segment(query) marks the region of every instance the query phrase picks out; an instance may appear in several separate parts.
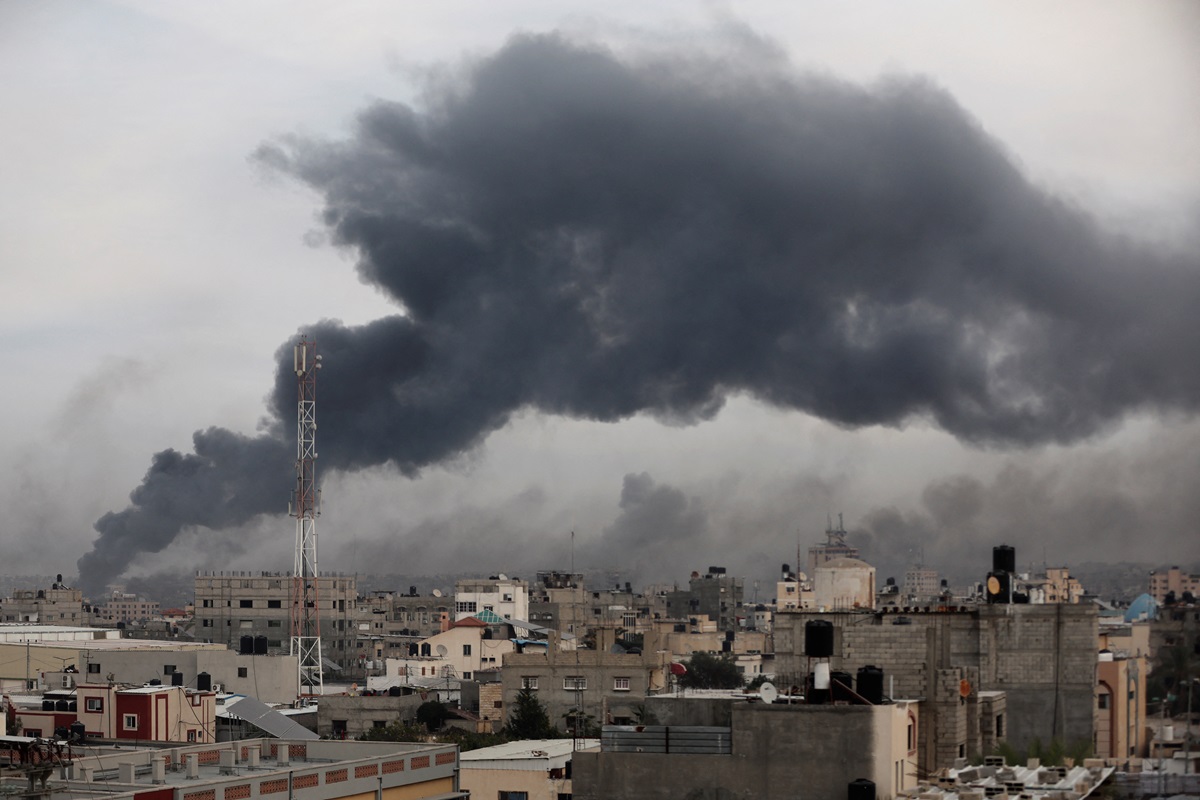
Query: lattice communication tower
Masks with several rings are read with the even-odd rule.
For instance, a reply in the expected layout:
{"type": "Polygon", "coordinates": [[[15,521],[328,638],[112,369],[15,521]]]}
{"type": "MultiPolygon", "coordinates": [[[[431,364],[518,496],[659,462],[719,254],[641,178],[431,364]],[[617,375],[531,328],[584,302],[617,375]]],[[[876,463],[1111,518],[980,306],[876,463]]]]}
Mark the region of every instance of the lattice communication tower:
{"type": "Polygon", "coordinates": [[[289,511],[296,519],[295,557],[292,585],[290,654],[298,657],[297,691],[299,697],[319,695],[323,692],[323,663],[319,616],[316,520],[320,513],[319,506],[320,495],[316,483],[316,375],[321,367],[321,356],[316,353],[316,343],[303,336],[294,349],[294,368],[298,386],[296,483],[289,511]]]}

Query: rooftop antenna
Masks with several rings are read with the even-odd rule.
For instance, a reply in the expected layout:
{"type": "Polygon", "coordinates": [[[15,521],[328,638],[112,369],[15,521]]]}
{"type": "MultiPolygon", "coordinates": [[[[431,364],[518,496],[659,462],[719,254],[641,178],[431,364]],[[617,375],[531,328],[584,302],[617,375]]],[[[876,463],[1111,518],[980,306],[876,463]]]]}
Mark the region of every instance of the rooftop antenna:
{"type": "Polygon", "coordinates": [[[316,353],[316,343],[303,336],[294,349],[294,368],[298,385],[296,484],[289,512],[296,520],[295,557],[292,585],[291,627],[289,654],[297,657],[297,696],[302,697],[323,694],[323,663],[319,616],[316,519],[319,515],[319,492],[316,487],[316,452],[315,448],[316,416],[316,375],[322,365],[322,356],[316,353]]]}

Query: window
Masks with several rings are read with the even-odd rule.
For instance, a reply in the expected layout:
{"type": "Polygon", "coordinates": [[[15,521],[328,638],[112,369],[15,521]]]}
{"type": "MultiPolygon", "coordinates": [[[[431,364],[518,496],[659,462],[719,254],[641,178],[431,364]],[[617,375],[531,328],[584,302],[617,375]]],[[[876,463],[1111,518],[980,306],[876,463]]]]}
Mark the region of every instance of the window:
{"type": "Polygon", "coordinates": [[[89,663],[87,666],[87,672],[90,674],[100,674],[100,663],[89,663]]]}
{"type": "Polygon", "coordinates": [[[464,671],[462,674],[463,679],[468,680],[472,679],[472,672],[470,671],[464,671]]]}
{"type": "Polygon", "coordinates": [[[267,600],[267,607],[270,609],[278,609],[282,608],[282,600],[267,600]]]}
{"type": "Polygon", "coordinates": [[[248,667],[238,667],[237,674],[239,678],[244,678],[248,677],[248,667]]]}
{"type": "Polygon", "coordinates": [[[209,619],[202,619],[202,627],[213,627],[213,620],[209,619]]]}
{"type": "Polygon", "coordinates": [[[1004,714],[997,714],[995,718],[995,735],[997,739],[1003,738],[1005,734],[1004,731],[1004,714]]]}
{"type": "Polygon", "coordinates": [[[373,728],[382,729],[387,727],[387,720],[374,720],[372,723],[373,728]]]}
{"type": "Polygon", "coordinates": [[[176,665],[168,664],[163,666],[163,674],[167,676],[173,675],[176,671],[176,665]]]}
{"type": "Polygon", "coordinates": [[[239,627],[242,629],[253,629],[253,620],[247,619],[241,619],[239,622],[239,627]]]}
{"type": "Polygon", "coordinates": [[[502,790],[498,792],[498,800],[528,800],[528,793],[523,791],[506,791],[502,790]]]}
{"type": "Polygon", "coordinates": [[[138,717],[134,714],[123,714],[123,730],[138,730],[138,717]]]}
{"type": "Polygon", "coordinates": [[[469,644],[464,644],[462,647],[464,656],[470,656],[472,653],[472,646],[469,644]]]}
{"type": "Polygon", "coordinates": [[[564,676],[563,685],[564,690],[586,690],[587,686],[587,681],[585,676],[575,675],[564,676]]]}
{"type": "Polygon", "coordinates": [[[213,601],[210,599],[203,599],[202,602],[202,608],[209,608],[213,607],[213,601]]]}
{"type": "Polygon", "coordinates": [[[281,628],[282,625],[281,620],[267,620],[267,627],[272,628],[281,628]]]}
{"type": "Polygon", "coordinates": [[[1108,709],[1110,696],[1107,694],[1099,694],[1098,697],[1098,709],[1108,709]]]}
{"type": "Polygon", "coordinates": [[[93,697],[87,697],[85,704],[85,708],[87,712],[92,712],[97,713],[103,711],[103,698],[93,697]]]}
{"type": "Polygon", "coordinates": [[[196,734],[198,733],[194,730],[187,730],[187,742],[193,742],[197,741],[196,734]]]}
{"type": "Polygon", "coordinates": [[[473,601],[467,601],[463,602],[455,602],[455,609],[456,613],[475,613],[477,610],[477,603],[473,601]]]}
{"type": "Polygon", "coordinates": [[[250,599],[243,599],[239,601],[239,608],[253,608],[253,601],[250,599]]]}
{"type": "Polygon", "coordinates": [[[538,690],[538,676],[521,676],[521,688],[529,690],[538,690]]]}
{"type": "Polygon", "coordinates": [[[626,677],[615,677],[613,687],[614,691],[630,691],[630,678],[626,677]]]}

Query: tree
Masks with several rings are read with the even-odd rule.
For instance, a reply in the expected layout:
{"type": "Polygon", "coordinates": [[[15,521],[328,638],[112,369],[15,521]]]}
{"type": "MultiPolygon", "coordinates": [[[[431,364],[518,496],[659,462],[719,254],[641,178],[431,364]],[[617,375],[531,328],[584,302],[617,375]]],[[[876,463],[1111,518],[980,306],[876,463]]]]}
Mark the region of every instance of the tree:
{"type": "Polygon", "coordinates": [[[679,684],[686,688],[715,689],[731,689],[743,686],[744,680],[732,658],[725,655],[720,656],[696,651],[687,664],[687,672],[679,677],[679,684]]]}
{"type": "Polygon", "coordinates": [[[419,706],[416,712],[416,718],[417,722],[423,724],[429,732],[437,731],[443,725],[449,714],[446,708],[441,702],[435,701],[427,701],[419,706]]]}
{"type": "Polygon", "coordinates": [[[534,739],[553,738],[557,733],[551,724],[546,710],[531,689],[522,688],[516,698],[514,706],[509,715],[509,719],[505,729],[506,734],[515,739],[534,739]]]}
{"type": "Polygon", "coordinates": [[[359,736],[359,740],[366,741],[412,742],[423,742],[428,734],[417,726],[408,725],[398,720],[389,725],[382,727],[376,727],[369,729],[359,736]]]}

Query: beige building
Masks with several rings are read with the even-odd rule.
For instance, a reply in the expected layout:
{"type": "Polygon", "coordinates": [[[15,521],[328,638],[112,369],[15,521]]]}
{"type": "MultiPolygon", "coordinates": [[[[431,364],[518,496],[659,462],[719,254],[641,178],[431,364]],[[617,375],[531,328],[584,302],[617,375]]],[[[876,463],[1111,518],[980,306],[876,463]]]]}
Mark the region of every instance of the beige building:
{"type": "Polygon", "coordinates": [[[103,605],[94,608],[94,615],[96,620],[108,623],[141,621],[155,619],[160,617],[159,603],[155,601],[147,601],[133,594],[114,592],[103,605]]]}
{"type": "Polygon", "coordinates": [[[1186,573],[1177,566],[1173,566],[1165,571],[1151,571],[1149,575],[1149,586],[1148,593],[1161,604],[1165,602],[1169,594],[1173,594],[1177,601],[1182,600],[1184,592],[1188,592],[1194,597],[1200,597],[1200,575],[1186,573]]]}
{"type": "Polygon", "coordinates": [[[1144,657],[1116,657],[1112,652],[1101,651],[1097,666],[1096,706],[1094,752],[1097,757],[1119,759],[1147,755],[1148,731],[1146,721],[1146,679],[1149,668],[1144,657]]]}
{"type": "Polygon", "coordinates": [[[0,622],[66,626],[86,626],[92,624],[92,607],[84,602],[80,590],[67,587],[57,581],[50,589],[15,590],[10,598],[0,601],[0,622]]]}
{"type": "Polygon", "coordinates": [[[68,728],[77,720],[85,725],[86,736],[114,740],[169,742],[215,742],[216,694],[210,691],[198,691],[179,686],[152,685],[135,687],[103,682],[78,684],[74,690],[75,699],[68,702],[68,708],[46,708],[52,701],[44,701],[42,708],[21,710],[17,715],[21,722],[23,735],[49,737],[59,728],[68,728]]]}
{"type": "Polygon", "coordinates": [[[472,680],[474,675],[482,669],[502,667],[503,655],[514,652],[515,646],[510,639],[493,638],[491,629],[484,622],[472,617],[453,622],[448,630],[411,645],[413,652],[403,657],[385,659],[385,683],[391,686],[407,678],[426,677],[450,677],[472,680]]]}
{"type": "Polygon", "coordinates": [[[554,739],[550,740],[523,740],[465,752],[460,755],[460,782],[463,789],[471,793],[471,797],[489,800],[493,798],[520,798],[524,800],[558,800],[572,796],[572,759],[577,751],[599,747],[599,739],[554,739]]]}
{"type": "Polygon", "coordinates": [[[815,569],[813,577],[813,603],[816,608],[828,611],[855,609],[872,609],[875,605],[875,569],[865,562],[851,558],[841,558],[828,561],[815,569]]]}
{"type": "Polygon", "coordinates": [[[456,581],[455,588],[454,619],[459,620],[484,611],[491,611],[502,618],[529,621],[529,587],[525,581],[500,575],[485,579],[467,579],[456,581]]]}

